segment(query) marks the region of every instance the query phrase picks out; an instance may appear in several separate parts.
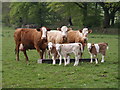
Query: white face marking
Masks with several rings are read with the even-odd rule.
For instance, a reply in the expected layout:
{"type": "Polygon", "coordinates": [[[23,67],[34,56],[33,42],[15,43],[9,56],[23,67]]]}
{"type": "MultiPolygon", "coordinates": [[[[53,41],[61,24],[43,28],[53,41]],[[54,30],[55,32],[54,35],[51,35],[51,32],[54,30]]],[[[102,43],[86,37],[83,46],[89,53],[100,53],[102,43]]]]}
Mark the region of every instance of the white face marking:
{"type": "Polygon", "coordinates": [[[97,53],[99,53],[99,45],[98,44],[94,44],[96,49],[97,53]]]}
{"type": "Polygon", "coordinates": [[[46,38],[46,35],[47,29],[44,27],[41,28],[42,32],[42,38],[46,38]]]}
{"type": "Polygon", "coordinates": [[[87,37],[88,32],[88,28],[83,28],[82,32],[84,37],[87,37]]]}
{"type": "Polygon", "coordinates": [[[67,36],[67,30],[68,30],[67,26],[62,26],[61,31],[63,36],[67,36]]]}
{"type": "Polygon", "coordinates": [[[91,43],[88,43],[87,46],[88,50],[92,49],[91,48],[91,43]]]}
{"type": "Polygon", "coordinates": [[[54,43],[50,42],[48,44],[48,49],[51,50],[53,46],[53,44],[54,43]]]}

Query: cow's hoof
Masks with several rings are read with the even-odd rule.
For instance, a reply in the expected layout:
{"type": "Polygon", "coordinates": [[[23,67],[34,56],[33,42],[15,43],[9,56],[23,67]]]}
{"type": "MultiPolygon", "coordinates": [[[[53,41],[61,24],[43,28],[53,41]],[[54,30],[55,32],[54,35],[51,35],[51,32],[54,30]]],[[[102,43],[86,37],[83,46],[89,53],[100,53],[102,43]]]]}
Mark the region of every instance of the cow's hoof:
{"type": "Polygon", "coordinates": [[[42,63],[42,59],[38,59],[37,63],[42,63]]]}
{"type": "Polygon", "coordinates": [[[104,63],[104,61],[101,61],[101,63],[104,63]]]}
{"type": "Polygon", "coordinates": [[[61,64],[62,63],[58,64],[61,65],[61,64]]]}

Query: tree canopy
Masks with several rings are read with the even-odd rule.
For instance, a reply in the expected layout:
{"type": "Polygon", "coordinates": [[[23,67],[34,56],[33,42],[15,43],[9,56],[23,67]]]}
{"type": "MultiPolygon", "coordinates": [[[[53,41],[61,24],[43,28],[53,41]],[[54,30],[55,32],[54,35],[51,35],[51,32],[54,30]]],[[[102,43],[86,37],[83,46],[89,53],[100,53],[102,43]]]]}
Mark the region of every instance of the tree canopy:
{"type": "Polygon", "coordinates": [[[117,24],[119,24],[120,19],[119,15],[120,11],[120,2],[116,2],[112,3],[113,2],[108,3],[102,2],[65,2],[12,2],[10,3],[3,3],[3,23],[5,23],[7,25],[14,25],[20,27],[24,24],[35,24],[40,26],[46,26],[55,28],[64,25],[78,27],[105,27],[103,28],[113,27],[117,24]]]}

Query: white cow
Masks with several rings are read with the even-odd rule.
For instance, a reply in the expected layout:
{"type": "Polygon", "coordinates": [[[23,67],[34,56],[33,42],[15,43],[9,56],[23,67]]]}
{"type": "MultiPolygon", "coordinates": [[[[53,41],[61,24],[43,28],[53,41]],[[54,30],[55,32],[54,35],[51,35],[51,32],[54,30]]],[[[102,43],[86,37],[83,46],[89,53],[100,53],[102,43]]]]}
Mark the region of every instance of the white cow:
{"type": "Polygon", "coordinates": [[[56,56],[55,52],[56,53],[59,55],[59,59],[60,59],[59,65],[61,65],[62,61],[62,55],[64,58],[64,64],[65,66],[70,63],[70,61],[69,54],[74,53],[75,57],[75,61],[74,66],[77,66],[79,64],[79,60],[81,56],[81,54],[83,51],[83,47],[81,43],[76,43],[62,44],[54,44],[51,42],[49,42],[48,45],[49,50],[51,50],[53,62],[54,65],[55,63],[55,58],[56,60],[55,54],[56,56]],[[54,49],[55,49],[56,49],[55,51],[54,49]],[[53,49],[54,51],[53,53],[53,49]],[[67,58],[67,62],[66,60],[67,58]]]}

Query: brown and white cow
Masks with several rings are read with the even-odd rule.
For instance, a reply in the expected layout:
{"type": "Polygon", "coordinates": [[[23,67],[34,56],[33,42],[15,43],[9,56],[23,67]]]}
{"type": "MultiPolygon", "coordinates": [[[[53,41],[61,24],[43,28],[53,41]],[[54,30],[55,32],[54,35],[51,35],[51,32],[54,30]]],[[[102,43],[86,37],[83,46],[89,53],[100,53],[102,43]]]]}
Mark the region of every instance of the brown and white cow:
{"type": "Polygon", "coordinates": [[[47,34],[47,30],[46,27],[42,27],[40,31],[37,31],[37,29],[33,29],[23,28],[16,29],[16,31],[14,33],[14,38],[16,46],[15,48],[16,56],[16,60],[19,61],[19,49],[21,52],[22,50],[26,58],[26,62],[28,63],[28,57],[26,51],[27,50],[36,49],[40,55],[41,59],[43,59],[43,54],[47,46],[47,36],[46,38],[47,34]]]}
{"type": "Polygon", "coordinates": [[[104,58],[106,54],[106,49],[108,49],[108,43],[98,43],[96,44],[92,43],[88,43],[87,46],[89,52],[91,56],[91,61],[90,61],[92,64],[93,60],[92,59],[94,55],[96,63],[97,64],[98,63],[97,58],[97,54],[100,53],[102,54],[102,58],[101,62],[104,62],[104,58]]]}
{"type": "Polygon", "coordinates": [[[89,30],[88,28],[84,28],[81,30],[74,31],[72,30],[68,32],[67,42],[70,43],[78,43],[78,42],[83,44],[83,49],[86,44],[87,44],[88,36],[87,38],[88,34],[88,33],[92,33],[92,30],[89,30]]]}
{"type": "Polygon", "coordinates": [[[48,49],[50,54],[51,54],[53,62],[53,65],[56,64],[56,60],[58,56],[58,52],[57,52],[55,44],[54,44],[51,42],[49,42],[48,45],[48,49]]]}

